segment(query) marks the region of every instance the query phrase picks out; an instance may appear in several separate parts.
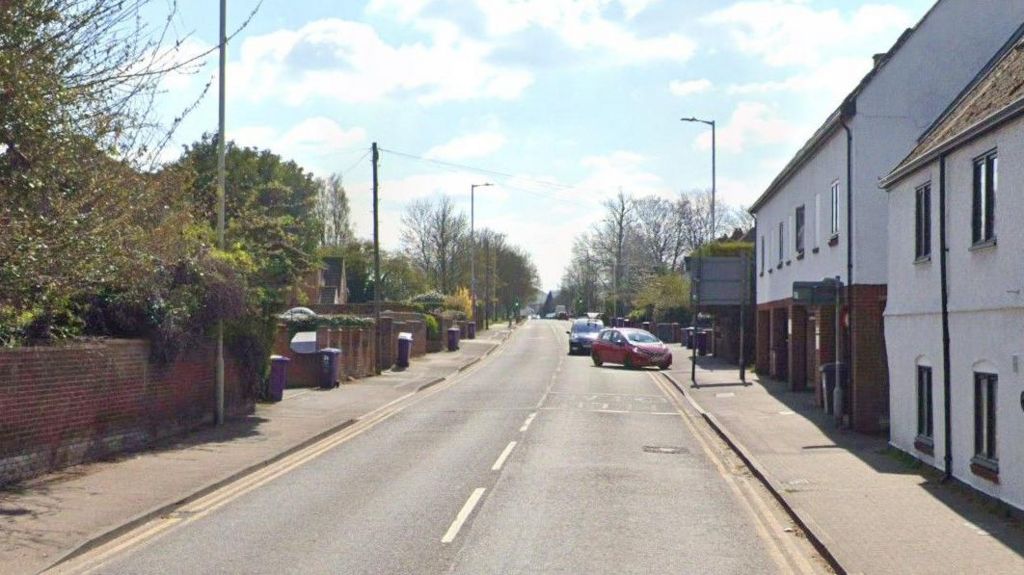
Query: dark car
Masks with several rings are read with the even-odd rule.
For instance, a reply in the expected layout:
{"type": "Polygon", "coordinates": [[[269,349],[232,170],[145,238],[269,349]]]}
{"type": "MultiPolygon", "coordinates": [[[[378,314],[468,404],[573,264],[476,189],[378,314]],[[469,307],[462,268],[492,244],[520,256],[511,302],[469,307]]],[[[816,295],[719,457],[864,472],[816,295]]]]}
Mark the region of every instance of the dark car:
{"type": "Polygon", "coordinates": [[[633,328],[615,328],[602,330],[592,345],[591,356],[595,365],[600,366],[604,363],[611,363],[620,364],[630,368],[653,366],[666,370],[672,363],[672,354],[668,347],[655,336],[645,330],[633,328]]]}
{"type": "Polygon", "coordinates": [[[574,321],[570,330],[566,332],[570,336],[569,345],[569,355],[589,352],[595,339],[603,328],[603,323],[600,319],[582,318],[574,321]]]}

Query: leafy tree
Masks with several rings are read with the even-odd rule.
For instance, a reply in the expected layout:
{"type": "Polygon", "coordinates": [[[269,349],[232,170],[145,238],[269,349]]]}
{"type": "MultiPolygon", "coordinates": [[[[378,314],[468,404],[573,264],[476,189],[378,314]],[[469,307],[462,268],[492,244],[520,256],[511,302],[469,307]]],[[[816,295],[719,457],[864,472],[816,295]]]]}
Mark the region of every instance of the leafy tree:
{"type": "MultiPolygon", "coordinates": [[[[323,225],[316,216],[316,204],[320,188],[313,176],[293,162],[284,160],[270,151],[239,147],[230,142],[226,148],[226,167],[228,176],[225,185],[226,239],[232,250],[245,252],[253,263],[248,282],[257,290],[258,306],[268,314],[279,311],[287,297],[287,290],[316,265],[316,249],[321,237],[323,225]]],[[[210,226],[215,225],[216,175],[216,135],[208,134],[189,147],[175,164],[196,173],[191,191],[195,214],[210,226]]]]}

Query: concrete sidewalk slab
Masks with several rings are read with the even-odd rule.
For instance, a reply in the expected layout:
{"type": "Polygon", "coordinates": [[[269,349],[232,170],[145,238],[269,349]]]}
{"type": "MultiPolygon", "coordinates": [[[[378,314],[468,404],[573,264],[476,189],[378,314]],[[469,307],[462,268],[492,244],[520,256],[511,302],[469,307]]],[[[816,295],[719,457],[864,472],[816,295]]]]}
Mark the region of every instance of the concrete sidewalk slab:
{"type": "Polygon", "coordinates": [[[703,412],[710,423],[732,444],[846,573],[1024,573],[1024,530],[1019,522],[1009,518],[962,486],[939,484],[940,474],[888,449],[886,438],[869,436],[837,429],[815,404],[813,394],[787,391],[786,385],[748,373],[749,386],[739,381],[737,369],[711,358],[699,358],[696,388],[690,384],[690,357],[684,359],[669,373],[679,389],[703,412]]]}
{"type": "Polygon", "coordinates": [[[95,545],[122,531],[257,470],[351,424],[372,411],[462,371],[496,349],[512,333],[507,327],[479,333],[476,340],[463,341],[460,351],[431,354],[414,360],[408,369],[352,382],[333,390],[287,389],[284,401],[274,404],[258,404],[254,415],[230,421],[218,428],[205,428],[173,441],[163,443],[149,450],[110,461],[78,466],[0,491],[0,572],[7,574],[36,573],[72,552],[95,545]]]}

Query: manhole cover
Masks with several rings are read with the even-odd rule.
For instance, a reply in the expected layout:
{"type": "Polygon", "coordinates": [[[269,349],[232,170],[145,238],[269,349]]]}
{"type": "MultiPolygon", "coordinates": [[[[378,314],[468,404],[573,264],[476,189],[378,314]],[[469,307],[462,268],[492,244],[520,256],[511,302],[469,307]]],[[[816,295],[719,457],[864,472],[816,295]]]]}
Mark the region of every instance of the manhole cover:
{"type": "Polygon", "coordinates": [[[648,453],[663,454],[685,454],[690,452],[687,449],[683,447],[661,446],[644,446],[643,451],[648,453]]]}

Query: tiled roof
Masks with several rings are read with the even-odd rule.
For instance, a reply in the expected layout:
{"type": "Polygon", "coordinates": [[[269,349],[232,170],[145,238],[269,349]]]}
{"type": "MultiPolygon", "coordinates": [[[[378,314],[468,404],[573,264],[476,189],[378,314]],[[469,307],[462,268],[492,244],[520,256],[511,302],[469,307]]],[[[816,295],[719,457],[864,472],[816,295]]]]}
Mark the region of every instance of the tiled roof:
{"type": "Polygon", "coordinates": [[[999,125],[994,120],[1006,121],[1006,112],[1024,103],[1024,42],[1021,38],[1022,28],[999,57],[963,94],[922,138],[914,149],[883,181],[883,185],[888,186],[908,175],[929,161],[941,151],[957,143],[966,136],[976,136],[999,125]]]}

